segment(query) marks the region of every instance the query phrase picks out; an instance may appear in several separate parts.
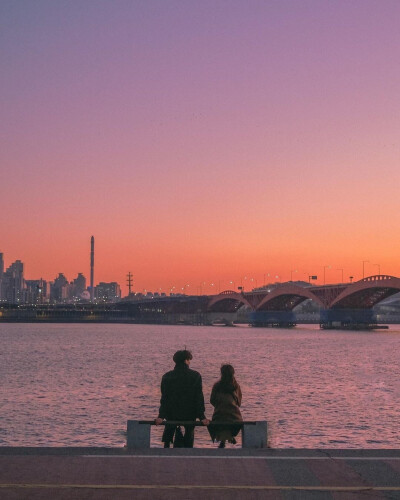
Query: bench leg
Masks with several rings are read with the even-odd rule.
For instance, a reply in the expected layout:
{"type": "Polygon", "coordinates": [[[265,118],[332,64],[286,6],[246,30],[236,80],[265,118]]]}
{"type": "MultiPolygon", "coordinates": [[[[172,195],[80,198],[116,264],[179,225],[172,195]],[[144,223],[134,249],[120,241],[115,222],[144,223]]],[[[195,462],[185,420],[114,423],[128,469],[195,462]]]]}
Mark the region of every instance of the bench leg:
{"type": "Polygon", "coordinates": [[[259,421],[254,425],[244,425],[242,432],[242,448],[267,448],[267,421],[259,421]]]}
{"type": "Polygon", "coordinates": [[[127,449],[142,448],[150,448],[150,425],[145,424],[141,424],[137,421],[131,420],[127,420],[127,449]]]}

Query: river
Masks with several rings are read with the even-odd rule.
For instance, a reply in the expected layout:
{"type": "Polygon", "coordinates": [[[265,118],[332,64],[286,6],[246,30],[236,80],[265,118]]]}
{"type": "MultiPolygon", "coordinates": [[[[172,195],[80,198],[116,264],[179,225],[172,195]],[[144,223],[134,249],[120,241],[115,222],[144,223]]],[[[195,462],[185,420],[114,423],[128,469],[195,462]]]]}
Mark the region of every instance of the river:
{"type": "MultiPolygon", "coordinates": [[[[220,364],[232,363],[243,392],[242,415],[247,420],[268,420],[269,446],[288,448],[400,448],[400,369],[398,360],[400,351],[400,325],[392,325],[388,331],[367,332],[321,331],[316,325],[303,325],[293,329],[259,329],[240,326],[232,328],[226,327],[100,324],[4,324],[0,325],[0,446],[124,446],[127,419],[151,419],[157,416],[160,395],[159,386],[162,374],[173,367],[172,356],[175,351],[186,347],[194,352],[191,367],[202,373],[207,416],[212,416],[212,408],[208,401],[212,385],[218,378],[220,364]]],[[[213,446],[205,429],[196,429],[196,446],[213,446]]],[[[152,446],[160,446],[160,428],[152,430],[152,446]]]]}

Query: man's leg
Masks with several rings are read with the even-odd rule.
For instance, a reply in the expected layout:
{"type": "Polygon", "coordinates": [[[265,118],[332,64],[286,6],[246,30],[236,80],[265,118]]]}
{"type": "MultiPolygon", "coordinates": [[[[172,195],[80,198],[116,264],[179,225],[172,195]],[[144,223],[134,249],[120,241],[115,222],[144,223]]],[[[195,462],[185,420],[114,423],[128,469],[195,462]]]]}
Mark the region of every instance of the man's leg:
{"type": "Polygon", "coordinates": [[[175,430],[175,426],[166,425],[164,429],[163,435],[162,438],[162,442],[164,442],[164,446],[165,448],[169,448],[170,447],[170,443],[172,443],[174,435],[175,430]]]}
{"type": "Polygon", "coordinates": [[[177,426],[175,430],[174,444],[174,448],[180,448],[184,447],[184,437],[180,426],[177,426]]]}
{"type": "Polygon", "coordinates": [[[185,430],[184,441],[184,447],[187,448],[193,448],[194,440],[194,431],[195,427],[193,426],[184,426],[185,430]]]}

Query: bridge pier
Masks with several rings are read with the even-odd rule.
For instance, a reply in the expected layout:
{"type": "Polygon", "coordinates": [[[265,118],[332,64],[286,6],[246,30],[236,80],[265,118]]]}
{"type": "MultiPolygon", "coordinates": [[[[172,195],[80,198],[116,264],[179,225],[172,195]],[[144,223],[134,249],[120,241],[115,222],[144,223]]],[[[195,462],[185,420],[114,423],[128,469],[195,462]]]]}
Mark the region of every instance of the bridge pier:
{"type": "Polygon", "coordinates": [[[295,315],[293,311],[281,311],[255,311],[250,313],[249,318],[249,322],[251,326],[256,327],[277,327],[290,328],[296,326],[296,319],[295,315]]]}
{"type": "Polygon", "coordinates": [[[323,329],[369,329],[378,328],[376,315],[372,309],[345,309],[334,308],[330,309],[322,309],[320,312],[320,327],[323,329]]]}

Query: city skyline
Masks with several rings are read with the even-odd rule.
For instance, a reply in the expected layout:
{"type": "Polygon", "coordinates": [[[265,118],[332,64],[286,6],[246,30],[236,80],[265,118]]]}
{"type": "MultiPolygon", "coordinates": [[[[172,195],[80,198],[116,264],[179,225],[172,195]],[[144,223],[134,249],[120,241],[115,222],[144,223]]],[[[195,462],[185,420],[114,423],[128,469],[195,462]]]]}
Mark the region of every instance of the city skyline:
{"type": "Polygon", "coordinates": [[[24,273],[24,264],[20,259],[7,265],[2,252],[0,252],[0,303],[17,304],[34,304],[88,302],[115,302],[121,298],[121,289],[118,283],[114,282],[100,282],[94,285],[91,274],[90,286],[87,286],[87,280],[83,273],[78,273],[76,278],[70,281],[66,277],[61,271],[53,280],[44,279],[43,276],[35,279],[28,279],[24,273]]]}
{"type": "Polygon", "coordinates": [[[0,248],[8,264],[21,259],[28,279],[54,279],[61,271],[69,278],[80,272],[90,277],[88,235],[96,235],[96,283],[118,281],[126,295],[126,273],[132,272],[136,291],[187,287],[190,294],[203,284],[236,283],[247,277],[262,285],[265,275],[284,281],[318,275],[318,283],[346,280],[374,274],[400,275],[398,188],[400,184],[399,104],[400,2],[394,1],[321,2],[314,0],[279,2],[224,2],[132,1],[67,3],[55,1],[17,2],[5,0],[0,5],[3,121],[0,125],[2,144],[0,199],[0,248]]]}
{"type": "MultiPolygon", "coordinates": [[[[42,280],[50,284],[60,279],[64,280],[71,285],[75,284],[76,279],[84,278],[85,284],[81,291],[86,290],[90,293],[99,286],[107,284],[118,284],[123,291],[126,287],[126,293],[122,293],[122,296],[128,296],[129,285],[127,281],[131,280],[132,293],[140,294],[149,292],[156,293],[197,295],[208,294],[216,294],[226,290],[250,290],[260,288],[269,284],[292,281],[307,282],[319,285],[323,284],[350,283],[365,277],[375,275],[387,275],[387,273],[381,273],[381,264],[372,264],[368,259],[361,262],[363,275],[359,278],[353,273],[348,276],[344,274],[344,268],[334,268],[330,265],[320,266],[322,270],[320,274],[305,272],[297,269],[289,270],[290,278],[285,279],[285,275],[281,276],[271,273],[267,273],[235,277],[231,279],[202,281],[198,283],[177,282],[165,288],[159,287],[145,287],[141,288],[135,287],[134,275],[129,271],[121,281],[115,279],[110,282],[94,281],[94,288],[90,285],[86,287],[86,277],[85,272],[77,272],[77,277],[72,281],[68,280],[65,272],[59,271],[55,278],[44,277],[43,273],[38,277],[28,279],[26,274],[22,278],[27,282],[34,282],[42,280]],[[327,279],[327,272],[340,274],[341,279],[334,281],[327,279]],[[377,269],[375,273],[368,273],[369,268],[377,269]]],[[[24,269],[24,263],[19,259],[6,265],[6,260],[3,252],[0,252],[0,286],[2,277],[6,270],[16,265],[24,269]]],[[[90,267],[87,275],[92,275],[92,264],[94,257],[93,246],[95,237],[91,236],[90,245],[90,267]]],[[[84,298],[93,301],[94,296],[84,298]]]]}

